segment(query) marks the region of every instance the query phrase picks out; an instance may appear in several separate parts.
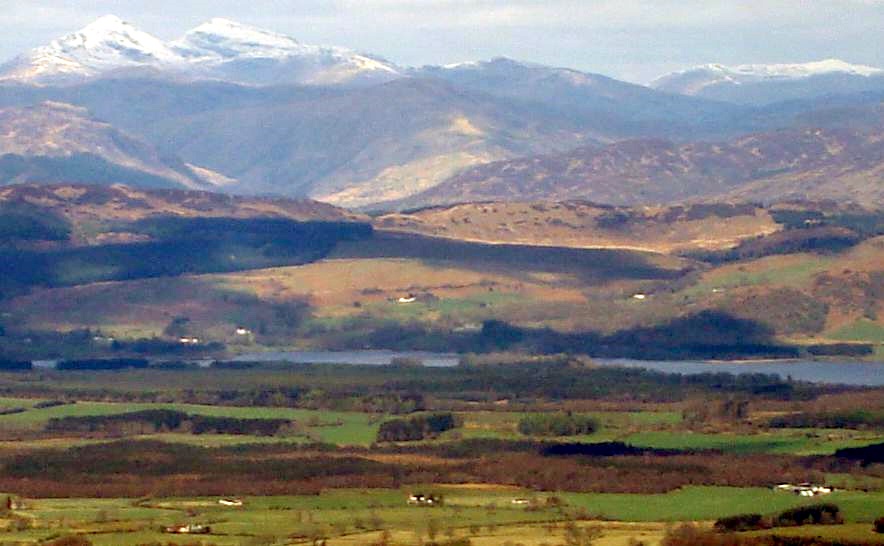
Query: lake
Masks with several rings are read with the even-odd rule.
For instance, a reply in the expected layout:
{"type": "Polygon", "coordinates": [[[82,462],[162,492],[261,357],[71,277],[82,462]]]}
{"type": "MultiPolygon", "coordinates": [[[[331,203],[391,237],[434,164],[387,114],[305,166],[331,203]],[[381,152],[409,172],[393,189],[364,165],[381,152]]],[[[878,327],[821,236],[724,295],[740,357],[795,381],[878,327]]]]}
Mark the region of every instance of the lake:
{"type": "Polygon", "coordinates": [[[453,353],[438,353],[414,351],[360,350],[358,351],[272,351],[241,354],[231,360],[238,361],[273,362],[281,361],[299,364],[342,364],[365,365],[388,365],[396,358],[410,358],[419,359],[425,366],[434,367],[449,367],[459,365],[460,355],[453,353]]]}
{"type": "Polygon", "coordinates": [[[672,373],[693,374],[712,372],[724,372],[734,374],[756,373],[777,374],[784,378],[789,377],[795,380],[823,383],[833,383],[864,386],[884,386],[884,362],[832,361],[800,361],[728,362],[677,361],[643,361],[624,359],[593,359],[598,363],[604,365],[616,365],[628,367],[638,367],[672,373]]]}
{"type": "MultiPolygon", "coordinates": [[[[734,374],[759,373],[779,375],[784,378],[819,383],[832,383],[862,386],[884,386],[884,362],[788,360],[776,361],[748,362],[666,361],[650,361],[626,359],[593,359],[598,365],[645,368],[670,373],[693,374],[722,372],[734,374]]],[[[411,358],[420,360],[427,367],[449,367],[458,365],[461,356],[455,353],[440,353],[413,351],[360,350],[356,351],[270,351],[239,354],[233,361],[284,362],[295,364],[341,364],[364,365],[389,365],[394,358],[411,358]]],[[[35,366],[41,368],[53,368],[56,361],[34,361],[35,366]]],[[[199,361],[202,366],[210,366],[211,360],[199,361]]]]}
{"type": "MultiPolygon", "coordinates": [[[[751,362],[656,361],[647,361],[624,359],[592,359],[600,365],[609,366],[637,367],[673,373],[692,374],[711,372],[723,372],[735,374],[754,373],[777,374],[784,378],[791,377],[796,380],[824,383],[833,383],[868,386],[884,386],[884,362],[832,361],[804,361],[800,360],[751,362]]],[[[457,365],[460,359],[459,355],[452,353],[406,352],[371,350],[356,351],[277,351],[243,354],[233,359],[239,361],[282,361],[294,363],[314,363],[368,365],[388,365],[393,358],[403,357],[420,359],[426,366],[445,367],[457,365]]]]}

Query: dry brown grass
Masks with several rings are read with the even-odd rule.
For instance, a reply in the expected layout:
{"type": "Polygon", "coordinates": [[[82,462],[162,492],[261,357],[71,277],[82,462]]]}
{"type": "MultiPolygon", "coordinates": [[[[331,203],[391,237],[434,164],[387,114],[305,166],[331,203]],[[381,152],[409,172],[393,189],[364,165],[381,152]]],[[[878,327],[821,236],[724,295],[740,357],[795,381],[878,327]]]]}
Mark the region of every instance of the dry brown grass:
{"type": "Polygon", "coordinates": [[[597,222],[608,210],[590,204],[578,203],[469,203],[448,207],[426,209],[409,214],[388,214],[377,219],[375,223],[379,228],[476,242],[522,244],[587,248],[618,248],[667,253],[702,249],[709,250],[733,247],[744,239],[772,233],[781,229],[764,209],[756,209],[754,214],[744,214],[726,218],[714,216],[701,219],[683,219],[667,221],[662,219],[669,209],[665,207],[647,207],[636,210],[644,217],[642,221],[631,225],[629,230],[622,231],[600,227],[597,222]]]}
{"type": "Polygon", "coordinates": [[[311,303],[319,307],[349,305],[356,301],[371,303],[384,301],[410,293],[429,292],[440,298],[460,298],[493,290],[499,292],[517,292],[526,296],[555,301],[585,302],[580,289],[560,286],[570,280],[563,275],[550,274],[536,278],[535,282],[525,282],[520,276],[474,270],[464,266],[458,267],[427,264],[419,260],[387,258],[372,259],[331,259],[303,266],[271,269],[223,275],[208,276],[226,289],[252,293],[263,299],[279,300],[308,298],[311,303]]]}

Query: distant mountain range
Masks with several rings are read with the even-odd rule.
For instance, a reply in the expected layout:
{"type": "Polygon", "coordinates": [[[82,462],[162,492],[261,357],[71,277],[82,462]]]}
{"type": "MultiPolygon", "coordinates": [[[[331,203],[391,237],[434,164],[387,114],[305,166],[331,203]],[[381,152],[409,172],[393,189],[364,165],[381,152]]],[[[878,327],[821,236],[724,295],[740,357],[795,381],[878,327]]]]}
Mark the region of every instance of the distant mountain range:
{"type": "Polygon", "coordinates": [[[387,203],[410,205],[478,199],[581,199],[630,204],[724,195],[773,200],[780,194],[856,198],[878,195],[866,189],[882,183],[870,134],[880,134],[884,79],[879,69],[833,61],[796,65],[705,66],[665,76],[647,87],[588,73],[501,58],[443,66],[408,68],[346,48],[305,45],[288,36],[216,18],[167,43],[114,16],[105,16],[83,29],[23,54],[0,68],[0,183],[126,183],[134,186],[211,189],[236,193],[308,197],[348,207],[372,207],[387,203]],[[813,136],[818,129],[836,141],[837,150],[813,136]]]}
{"type": "Polygon", "coordinates": [[[837,59],[799,64],[755,64],[732,66],[712,64],[695,67],[662,76],[651,83],[651,87],[662,91],[737,103],[756,104],[767,104],[785,100],[810,98],[828,95],[854,93],[884,89],[884,70],[868,66],[851,64],[837,59]]]}

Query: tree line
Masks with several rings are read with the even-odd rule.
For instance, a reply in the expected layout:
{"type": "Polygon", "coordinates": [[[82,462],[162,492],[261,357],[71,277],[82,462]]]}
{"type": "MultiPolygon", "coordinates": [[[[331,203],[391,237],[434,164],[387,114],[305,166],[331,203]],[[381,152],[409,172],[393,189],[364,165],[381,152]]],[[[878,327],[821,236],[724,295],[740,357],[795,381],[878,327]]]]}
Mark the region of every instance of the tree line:
{"type": "Polygon", "coordinates": [[[162,409],[151,409],[112,415],[68,416],[50,419],[45,427],[46,432],[65,433],[93,433],[116,434],[134,433],[143,434],[161,432],[185,432],[193,434],[221,434],[271,436],[295,430],[295,422],[285,419],[253,418],[242,418],[196,415],[174,410],[162,409]]]}

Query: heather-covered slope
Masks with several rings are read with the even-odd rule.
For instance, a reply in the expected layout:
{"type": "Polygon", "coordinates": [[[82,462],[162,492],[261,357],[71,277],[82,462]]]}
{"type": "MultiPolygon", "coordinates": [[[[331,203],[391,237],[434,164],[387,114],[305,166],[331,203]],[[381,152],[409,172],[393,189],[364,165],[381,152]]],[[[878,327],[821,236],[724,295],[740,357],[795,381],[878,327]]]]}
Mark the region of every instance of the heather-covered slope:
{"type": "Polygon", "coordinates": [[[484,200],[557,200],[580,199],[619,205],[662,203],[724,195],[735,195],[745,200],[774,201],[785,199],[845,199],[881,207],[881,164],[884,145],[880,132],[864,132],[842,129],[802,129],[752,135],[721,143],[702,142],[683,144],[659,140],[624,141],[601,148],[581,148],[562,154],[531,157],[493,163],[468,170],[405,202],[409,206],[484,200]]]}

